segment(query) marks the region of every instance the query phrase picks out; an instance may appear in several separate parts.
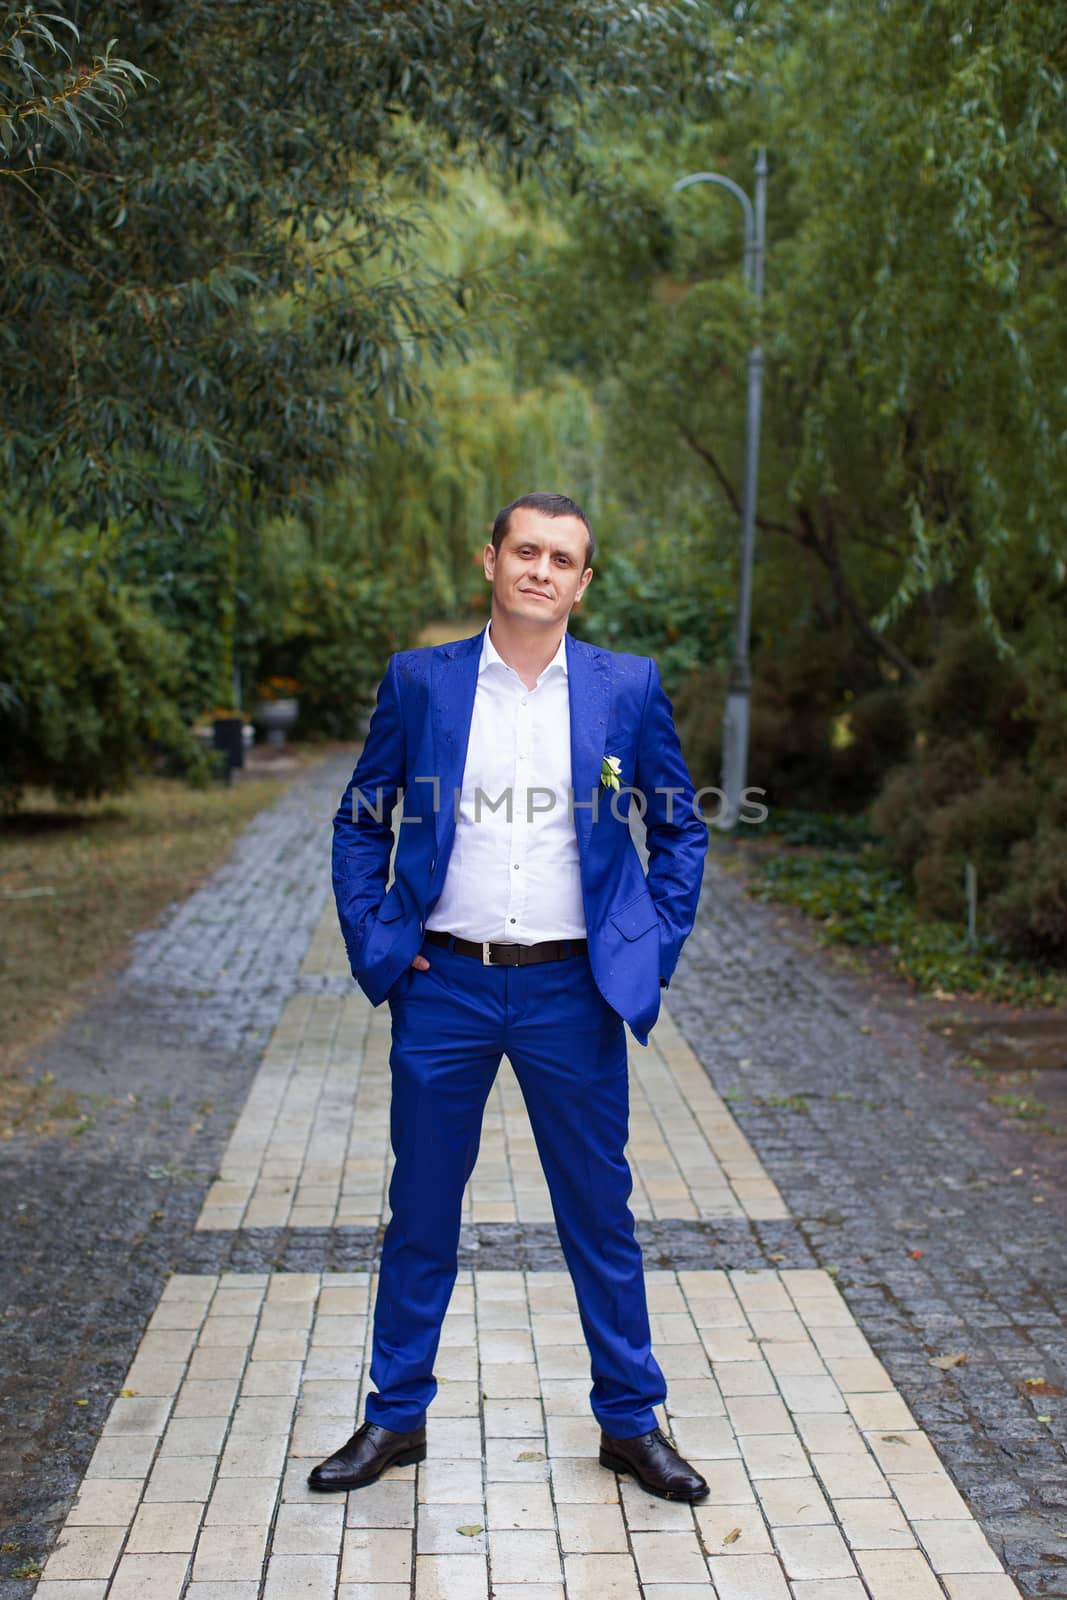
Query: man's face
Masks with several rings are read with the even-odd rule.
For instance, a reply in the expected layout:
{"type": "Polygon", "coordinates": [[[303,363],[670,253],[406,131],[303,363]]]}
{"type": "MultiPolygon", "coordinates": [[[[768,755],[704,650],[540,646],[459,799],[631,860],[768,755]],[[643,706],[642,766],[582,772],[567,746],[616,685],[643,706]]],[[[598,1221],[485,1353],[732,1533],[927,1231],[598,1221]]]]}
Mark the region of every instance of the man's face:
{"type": "Polygon", "coordinates": [[[511,620],[553,626],[565,620],[592,578],[592,569],[584,566],[588,535],[584,523],[577,517],[547,517],[529,507],[520,507],[511,513],[508,529],[497,552],[490,543],[484,552],[484,571],[492,586],[493,610],[511,620]]]}

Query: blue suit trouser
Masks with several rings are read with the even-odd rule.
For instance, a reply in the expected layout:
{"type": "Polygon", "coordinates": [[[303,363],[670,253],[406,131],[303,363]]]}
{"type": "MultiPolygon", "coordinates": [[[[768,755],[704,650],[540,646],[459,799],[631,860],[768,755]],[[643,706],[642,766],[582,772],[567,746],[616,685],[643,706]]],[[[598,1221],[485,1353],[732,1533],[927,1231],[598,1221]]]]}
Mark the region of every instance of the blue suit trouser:
{"type": "Polygon", "coordinates": [[[389,1193],[391,1216],[383,1244],[375,1312],[367,1419],[400,1432],[420,1428],[437,1387],[433,1374],[441,1327],[455,1281],[463,1192],[477,1160],[484,1107],[505,1052],[520,1084],[551,1198],[560,1243],[572,1278],[591,1363],[591,1407],[605,1434],[622,1439],[656,1427],[653,1407],[666,1398],[664,1377],[652,1353],[641,1255],[628,1202],[633,1182],[624,1152],[628,1134],[628,1078],[624,1025],[595,985],[586,955],[520,968],[489,967],[449,950],[427,945],[430,970],[404,973],[389,996],[393,1030],[391,1136],[395,1165],[389,1193]]]}

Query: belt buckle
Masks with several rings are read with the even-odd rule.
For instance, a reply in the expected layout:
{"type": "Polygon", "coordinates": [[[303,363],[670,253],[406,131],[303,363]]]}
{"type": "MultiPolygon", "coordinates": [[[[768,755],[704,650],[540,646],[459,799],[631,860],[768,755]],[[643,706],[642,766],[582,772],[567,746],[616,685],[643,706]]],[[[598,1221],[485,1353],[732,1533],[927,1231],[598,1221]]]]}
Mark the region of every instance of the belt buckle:
{"type": "Polygon", "coordinates": [[[491,941],[482,941],[482,961],[484,966],[490,966],[494,964],[491,959],[490,953],[491,941]]]}

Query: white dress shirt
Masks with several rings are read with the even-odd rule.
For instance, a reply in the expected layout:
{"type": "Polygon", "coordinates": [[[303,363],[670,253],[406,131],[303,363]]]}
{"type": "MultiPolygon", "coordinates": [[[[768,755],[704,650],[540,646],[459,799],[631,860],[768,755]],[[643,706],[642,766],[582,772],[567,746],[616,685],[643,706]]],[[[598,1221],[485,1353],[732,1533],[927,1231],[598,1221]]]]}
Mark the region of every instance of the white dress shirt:
{"type": "MultiPolygon", "coordinates": [[[[530,690],[493,647],[488,625],[484,636],[453,845],[442,894],[427,920],[427,927],[474,940],[529,944],[551,939],[586,936],[577,841],[570,805],[572,782],[568,677],[565,638],[530,690]]],[[[441,805],[453,805],[456,797],[442,794],[441,805]]]]}

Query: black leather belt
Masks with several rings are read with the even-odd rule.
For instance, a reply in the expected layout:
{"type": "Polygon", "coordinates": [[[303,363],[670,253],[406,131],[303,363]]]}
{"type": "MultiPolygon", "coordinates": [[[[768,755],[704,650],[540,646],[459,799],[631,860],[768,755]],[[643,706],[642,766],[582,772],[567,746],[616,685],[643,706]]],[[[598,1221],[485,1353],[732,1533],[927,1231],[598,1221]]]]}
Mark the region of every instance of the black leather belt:
{"type": "Polygon", "coordinates": [[[440,930],[427,930],[424,937],[427,942],[480,961],[485,965],[516,967],[566,959],[586,951],[588,941],[583,938],[544,941],[530,945],[486,941],[478,942],[465,939],[440,930]]]}

